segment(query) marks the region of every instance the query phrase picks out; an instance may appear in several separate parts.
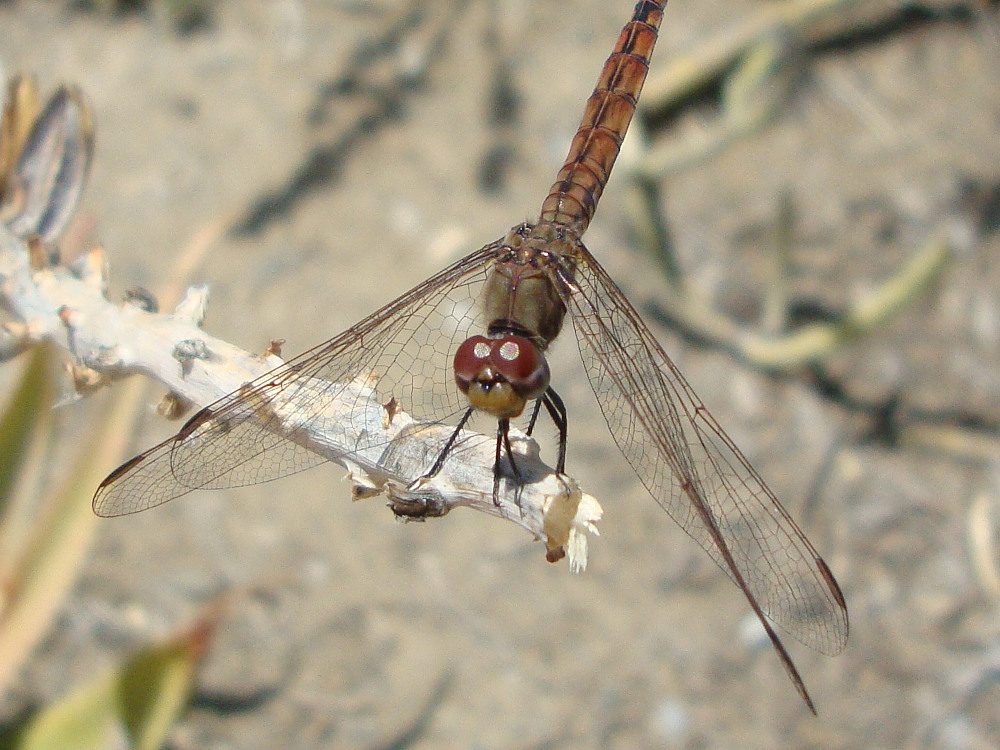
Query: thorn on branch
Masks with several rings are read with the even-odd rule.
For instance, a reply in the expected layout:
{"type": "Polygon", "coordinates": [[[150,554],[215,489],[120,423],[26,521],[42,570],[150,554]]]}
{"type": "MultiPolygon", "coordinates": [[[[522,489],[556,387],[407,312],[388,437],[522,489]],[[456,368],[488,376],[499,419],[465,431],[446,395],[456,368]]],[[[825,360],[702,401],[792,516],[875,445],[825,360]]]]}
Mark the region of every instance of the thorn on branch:
{"type": "Polygon", "coordinates": [[[287,341],[284,339],[272,339],[266,349],[262,353],[260,357],[261,361],[266,361],[271,355],[281,357],[282,346],[287,341]]]}
{"type": "MultiPolygon", "coordinates": [[[[33,271],[39,271],[44,270],[53,265],[52,260],[46,250],[42,236],[35,234],[28,237],[26,241],[29,253],[29,263],[33,271]]],[[[58,264],[58,255],[55,260],[55,264],[58,264]]]]}
{"type": "Polygon", "coordinates": [[[73,384],[74,390],[78,396],[85,396],[94,392],[107,383],[107,379],[99,372],[89,367],[67,362],[65,366],[72,380],[73,384]]]}
{"type": "Polygon", "coordinates": [[[194,406],[191,402],[173,391],[168,391],[161,399],[156,410],[158,415],[170,421],[174,421],[179,419],[187,413],[194,406]]]}
{"type": "Polygon", "coordinates": [[[176,307],[174,314],[179,317],[188,319],[193,324],[200,327],[204,319],[207,310],[208,292],[208,287],[204,285],[191,287],[186,292],[184,297],[176,307]]]}
{"type": "Polygon", "coordinates": [[[106,295],[109,275],[109,267],[106,253],[103,246],[95,245],[88,251],[82,254],[72,262],[71,269],[81,281],[91,287],[100,291],[102,295],[106,295]]]}

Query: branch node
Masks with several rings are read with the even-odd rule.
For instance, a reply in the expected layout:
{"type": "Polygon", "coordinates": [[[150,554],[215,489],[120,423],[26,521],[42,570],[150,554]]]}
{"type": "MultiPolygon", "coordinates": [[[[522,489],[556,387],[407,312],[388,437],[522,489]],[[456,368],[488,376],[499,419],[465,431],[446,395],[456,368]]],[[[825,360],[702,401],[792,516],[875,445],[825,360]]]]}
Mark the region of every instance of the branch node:
{"type": "MultiPolygon", "coordinates": [[[[40,234],[32,234],[25,239],[28,250],[30,267],[34,271],[41,271],[49,268],[52,264],[43,239],[40,234]]],[[[58,258],[55,263],[58,264],[58,258]]]]}
{"type": "Polygon", "coordinates": [[[88,251],[76,258],[71,265],[71,269],[83,283],[92,288],[100,291],[102,295],[106,295],[109,276],[109,268],[107,256],[103,246],[95,245],[88,251]]]}
{"type": "Polygon", "coordinates": [[[184,297],[175,309],[175,316],[188,319],[193,324],[200,327],[206,314],[208,298],[208,285],[189,286],[184,297]]]}
{"type": "Polygon", "coordinates": [[[72,380],[74,389],[77,395],[81,396],[85,396],[97,390],[108,382],[106,377],[96,370],[86,366],[67,362],[65,366],[72,380]]]}
{"type": "Polygon", "coordinates": [[[159,304],[153,293],[142,287],[133,287],[125,291],[124,298],[124,303],[134,306],[146,312],[153,313],[157,313],[159,309],[159,304]]]}
{"type": "Polygon", "coordinates": [[[281,357],[282,347],[286,341],[285,339],[272,339],[267,347],[260,356],[261,361],[266,361],[270,355],[271,356],[281,357]]]}
{"type": "Polygon", "coordinates": [[[158,415],[170,421],[176,421],[189,411],[194,405],[182,396],[173,391],[169,391],[163,395],[156,409],[158,415]]]}

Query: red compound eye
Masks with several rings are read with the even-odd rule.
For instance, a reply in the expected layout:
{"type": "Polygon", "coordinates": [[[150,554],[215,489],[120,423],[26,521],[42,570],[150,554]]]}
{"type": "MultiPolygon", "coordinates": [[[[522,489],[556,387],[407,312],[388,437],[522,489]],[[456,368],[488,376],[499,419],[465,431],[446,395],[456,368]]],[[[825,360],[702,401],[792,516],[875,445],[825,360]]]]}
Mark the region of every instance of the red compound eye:
{"type": "Polygon", "coordinates": [[[469,397],[471,405],[500,418],[518,416],[528,400],[541,396],[549,385],[549,369],[546,361],[536,345],[527,338],[515,335],[492,338],[479,335],[468,338],[457,350],[454,361],[455,378],[460,390],[469,397]]]}
{"type": "Polygon", "coordinates": [[[482,372],[489,364],[493,341],[481,335],[469,337],[464,341],[456,352],[454,360],[454,368],[456,381],[462,393],[467,393],[471,384],[478,379],[482,372]]]}
{"type": "Polygon", "coordinates": [[[492,361],[498,371],[511,385],[517,393],[527,400],[543,394],[549,383],[549,369],[546,361],[536,345],[525,337],[510,335],[494,341],[492,361]]]}

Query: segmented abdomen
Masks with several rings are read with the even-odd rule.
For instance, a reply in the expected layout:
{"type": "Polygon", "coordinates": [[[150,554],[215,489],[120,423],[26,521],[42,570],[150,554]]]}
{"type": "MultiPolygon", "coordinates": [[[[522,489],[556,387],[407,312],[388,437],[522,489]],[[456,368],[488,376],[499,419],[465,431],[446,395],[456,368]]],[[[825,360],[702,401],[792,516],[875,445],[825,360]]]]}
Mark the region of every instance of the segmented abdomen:
{"type": "Polygon", "coordinates": [[[596,87],[587,104],[582,123],[574,138],[566,161],[542,206],[540,220],[571,227],[580,235],[585,231],[594,213],[637,105],[637,100],[646,76],[666,0],[639,0],[631,19],[623,29],[615,47],[604,66],[596,87]]]}

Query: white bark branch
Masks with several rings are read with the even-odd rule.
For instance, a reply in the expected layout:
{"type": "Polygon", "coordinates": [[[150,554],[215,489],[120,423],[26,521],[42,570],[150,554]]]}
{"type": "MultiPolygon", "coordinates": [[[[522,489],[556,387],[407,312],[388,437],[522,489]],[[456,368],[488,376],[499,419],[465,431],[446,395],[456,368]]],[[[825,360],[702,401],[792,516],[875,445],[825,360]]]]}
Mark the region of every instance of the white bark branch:
{"type": "MultiPolygon", "coordinates": [[[[546,543],[549,560],[567,556],[574,571],[586,567],[586,532],[594,533],[602,510],[594,498],[583,493],[573,479],[559,476],[540,460],[536,442],[522,434],[511,434],[518,468],[528,482],[516,493],[504,481],[497,505],[493,498],[495,437],[464,431],[441,471],[432,479],[421,479],[452,427],[417,423],[403,410],[391,416],[377,398],[372,383],[357,381],[347,386],[344,397],[323,403],[321,415],[304,412],[296,402],[267,403],[266,410],[277,415],[285,437],[348,469],[356,499],[384,493],[397,516],[414,520],[442,515],[462,505],[512,520],[546,543]],[[354,452],[363,435],[367,444],[383,444],[378,450],[354,452]],[[385,440],[371,440],[378,433],[385,440]]],[[[38,249],[0,224],[0,292],[8,308],[24,325],[9,326],[4,349],[11,353],[47,338],[69,351],[78,367],[91,375],[91,385],[105,384],[126,375],[142,373],[164,384],[170,392],[199,407],[207,406],[283,363],[279,357],[254,355],[206,334],[200,327],[207,301],[207,287],[192,287],[172,314],[149,312],[134,303],[115,304],[106,299],[106,263],[103,251],[95,248],[71,268],[60,263],[45,264],[38,249]]]]}

